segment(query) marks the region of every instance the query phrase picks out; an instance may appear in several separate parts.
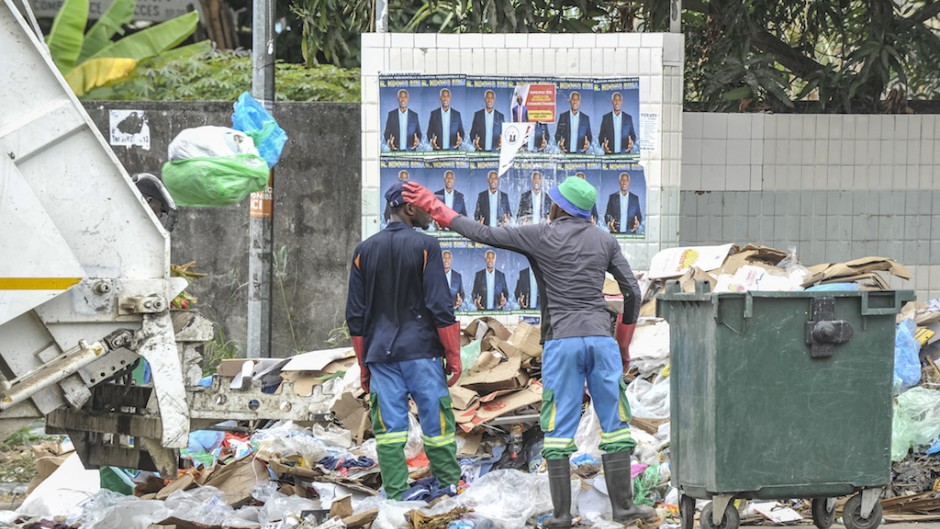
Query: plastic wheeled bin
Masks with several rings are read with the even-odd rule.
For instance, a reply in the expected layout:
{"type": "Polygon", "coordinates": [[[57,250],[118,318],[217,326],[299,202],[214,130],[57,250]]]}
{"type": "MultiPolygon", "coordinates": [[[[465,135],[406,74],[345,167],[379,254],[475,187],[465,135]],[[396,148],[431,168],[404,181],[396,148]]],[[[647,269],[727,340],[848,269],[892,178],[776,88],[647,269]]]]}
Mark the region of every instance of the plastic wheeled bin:
{"type": "Polygon", "coordinates": [[[848,529],[873,529],[881,523],[880,494],[890,481],[895,317],[904,303],[915,298],[912,291],[779,292],[709,293],[708,283],[699,282],[694,293],[683,293],[674,280],[657,300],[657,314],[670,324],[671,352],[671,448],[673,485],[679,490],[682,529],[692,529],[696,499],[712,499],[703,511],[700,522],[702,529],[736,529],[740,520],[733,499],[769,499],[812,498],[813,521],[821,529],[826,529],[834,522],[836,496],[855,494],[844,506],[843,519],[848,529]]]}

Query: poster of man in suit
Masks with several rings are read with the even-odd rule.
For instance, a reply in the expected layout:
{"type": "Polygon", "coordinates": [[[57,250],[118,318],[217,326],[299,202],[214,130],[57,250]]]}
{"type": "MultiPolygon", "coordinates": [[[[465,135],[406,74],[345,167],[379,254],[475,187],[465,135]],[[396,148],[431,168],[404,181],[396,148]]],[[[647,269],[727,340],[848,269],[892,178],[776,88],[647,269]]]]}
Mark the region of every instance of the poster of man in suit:
{"type": "Polygon", "coordinates": [[[514,218],[509,195],[504,188],[503,180],[508,180],[507,175],[500,177],[498,173],[498,160],[493,159],[475,160],[470,162],[471,178],[476,189],[480,189],[475,197],[473,218],[482,224],[493,227],[499,227],[513,224],[514,218]]]}
{"type": "Polygon", "coordinates": [[[557,98],[557,123],[554,134],[554,142],[561,153],[570,154],[591,155],[595,154],[596,116],[594,112],[594,82],[581,79],[562,79],[558,81],[557,98]]]}
{"type": "Polygon", "coordinates": [[[426,139],[433,151],[457,151],[463,148],[467,137],[465,121],[467,115],[464,105],[466,101],[465,96],[466,77],[462,76],[438,76],[430,79],[427,93],[431,95],[436,89],[439,103],[429,111],[429,118],[427,126],[426,139]]]}
{"type": "MultiPolygon", "coordinates": [[[[435,192],[436,196],[449,207],[461,215],[468,216],[468,209],[467,204],[472,200],[471,179],[469,169],[469,161],[463,156],[442,156],[428,159],[425,165],[427,178],[431,184],[427,187],[435,192]]],[[[446,237],[460,237],[448,229],[434,224],[435,235],[446,237]]]]}
{"type": "Polygon", "coordinates": [[[611,162],[604,160],[601,171],[603,185],[598,190],[598,202],[605,201],[604,221],[606,229],[616,237],[632,239],[645,238],[646,230],[647,189],[644,171],[638,163],[624,162],[611,162]]]}
{"type": "Polygon", "coordinates": [[[467,105],[473,113],[469,136],[470,143],[473,147],[474,152],[483,153],[489,153],[498,152],[502,143],[502,124],[507,121],[506,112],[513,92],[509,78],[501,77],[468,77],[466,88],[467,105]]]}
{"type": "Polygon", "coordinates": [[[621,80],[595,81],[595,111],[602,114],[597,138],[600,149],[599,155],[639,158],[641,138],[639,134],[639,82],[637,78],[629,78],[621,80]]]}
{"type": "MultiPolygon", "coordinates": [[[[398,158],[385,158],[380,160],[380,194],[384,195],[385,190],[392,186],[395,182],[413,180],[421,184],[426,186],[430,183],[426,176],[425,161],[419,158],[406,159],[398,158]]],[[[387,225],[390,219],[390,213],[386,200],[380,200],[380,228],[384,229],[387,225]]]]}

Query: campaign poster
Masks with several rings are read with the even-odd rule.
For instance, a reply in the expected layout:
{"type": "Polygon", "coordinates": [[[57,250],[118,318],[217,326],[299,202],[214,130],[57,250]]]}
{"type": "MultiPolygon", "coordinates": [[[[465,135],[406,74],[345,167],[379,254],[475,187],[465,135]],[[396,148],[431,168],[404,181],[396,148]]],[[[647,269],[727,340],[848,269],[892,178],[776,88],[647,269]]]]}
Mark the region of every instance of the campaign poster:
{"type": "Polygon", "coordinates": [[[380,162],[380,197],[379,204],[381,217],[380,226],[383,230],[387,226],[390,220],[390,213],[385,196],[386,191],[396,182],[411,180],[428,187],[430,183],[426,176],[425,161],[419,158],[413,159],[388,159],[382,158],[380,162]]]}
{"type": "MultiPolygon", "coordinates": [[[[438,156],[427,158],[425,162],[425,187],[434,192],[437,197],[449,207],[461,215],[468,216],[468,208],[473,206],[469,192],[471,182],[469,168],[469,162],[465,156],[438,156]]],[[[429,232],[438,237],[461,237],[460,235],[435,223],[429,232]]]]}
{"type": "Polygon", "coordinates": [[[467,141],[472,115],[469,111],[466,96],[466,75],[441,75],[428,77],[428,87],[425,94],[424,108],[428,110],[425,125],[425,139],[434,154],[454,153],[472,151],[472,143],[467,141]]]}
{"type": "MultiPolygon", "coordinates": [[[[601,192],[601,163],[595,158],[586,158],[578,160],[567,160],[557,163],[558,167],[558,183],[560,184],[565,178],[572,177],[582,178],[591,184],[598,192],[598,202],[600,202],[601,192]]],[[[591,212],[591,222],[601,229],[605,229],[603,218],[598,215],[598,203],[596,203],[591,212]]]]}
{"type": "Polygon", "coordinates": [[[642,139],[640,135],[639,80],[635,78],[601,80],[595,81],[594,92],[594,106],[599,120],[597,126],[597,141],[600,151],[596,154],[608,157],[612,156],[634,158],[639,158],[642,139]]]}
{"type": "Polygon", "coordinates": [[[384,76],[379,78],[379,108],[381,119],[380,127],[382,138],[380,149],[382,155],[415,155],[433,150],[426,138],[426,129],[431,111],[440,107],[439,88],[430,88],[430,78],[426,76],[402,76],[384,76]]]}
{"type": "Polygon", "coordinates": [[[501,144],[502,126],[504,122],[508,121],[513,92],[513,81],[506,77],[468,77],[466,83],[466,104],[469,116],[472,111],[472,117],[470,121],[469,140],[474,152],[481,154],[498,154],[501,144]]]}
{"type": "Polygon", "coordinates": [[[556,164],[554,160],[536,156],[517,156],[511,169],[508,174],[512,184],[510,188],[510,199],[515,206],[516,225],[534,224],[547,222],[549,211],[553,202],[548,195],[548,190],[556,186],[556,164]]]}
{"type": "Polygon", "coordinates": [[[494,227],[511,226],[515,224],[515,209],[508,192],[513,188],[511,177],[507,174],[500,177],[498,173],[499,161],[497,157],[488,158],[476,158],[469,160],[469,179],[468,194],[471,201],[467,203],[468,211],[474,220],[488,226],[494,227]]]}
{"type": "Polygon", "coordinates": [[[531,153],[541,153],[550,154],[557,153],[551,146],[551,136],[549,129],[556,120],[556,87],[554,79],[548,78],[514,78],[513,83],[513,94],[508,116],[510,122],[526,122],[532,124],[532,132],[522,150],[531,153]]]}
{"type": "Polygon", "coordinates": [[[599,123],[599,117],[595,112],[594,89],[594,80],[579,78],[564,78],[556,80],[557,117],[555,125],[552,131],[554,143],[559,152],[567,156],[600,154],[597,142],[597,130],[599,123]]]}
{"type": "MultiPolygon", "coordinates": [[[[533,291],[530,285],[532,276],[528,260],[522,255],[511,251],[494,248],[467,240],[442,240],[441,244],[445,273],[448,278],[448,285],[454,298],[455,308],[459,313],[501,313],[536,310],[531,304],[530,297],[533,291]]],[[[534,292],[537,298],[537,286],[534,292]]]]}
{"type": "Polygon", "coordinates": [[[634,162],[614,161],[604,158],[601,164],[601,186],[598,190],[598,204],[604,208],[604,227],[617,238],[632,239],[642,239],[646,237],[647,188],[643,167],[634,162]]]}

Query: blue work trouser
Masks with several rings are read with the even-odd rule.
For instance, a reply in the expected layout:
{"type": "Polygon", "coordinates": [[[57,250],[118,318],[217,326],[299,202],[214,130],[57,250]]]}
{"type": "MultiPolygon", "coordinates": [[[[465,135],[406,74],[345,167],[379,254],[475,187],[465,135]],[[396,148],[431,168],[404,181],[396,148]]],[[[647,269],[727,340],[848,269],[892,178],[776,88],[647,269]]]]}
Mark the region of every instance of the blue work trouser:
{"type": "Polygon", "coordinates": [[[631,417],[622,370],[623,366],[617,343],[612,337],[600,336],[564,338],[546,341],[544,345],[542,374],[544,387],[540,420],[540,426],[545,435],[542,454],[547,460],[567,457],[576,451],[574,440],[581,414],[585,381],[590,392],[599,421],[603,431],[600,448],[608,452],[618,452],[633,449],[636,444],[631,435],[628,423],[631,417]]]}
{"type": "Polygon", "coordinates": [[[407,487],[408,470],[403,450],[408,438],[409,424],[409,394],[417,406],[423,437],[424,448],[431,465],[432,474],[444,485],[454,485],[460,480],[460,468],[456,460],[455,423],[451,399],[446,383],[441,358],[423,358],[387,363],[370,363],[370,405],[381,474],[388,498],[399,499],[407,487]]]}

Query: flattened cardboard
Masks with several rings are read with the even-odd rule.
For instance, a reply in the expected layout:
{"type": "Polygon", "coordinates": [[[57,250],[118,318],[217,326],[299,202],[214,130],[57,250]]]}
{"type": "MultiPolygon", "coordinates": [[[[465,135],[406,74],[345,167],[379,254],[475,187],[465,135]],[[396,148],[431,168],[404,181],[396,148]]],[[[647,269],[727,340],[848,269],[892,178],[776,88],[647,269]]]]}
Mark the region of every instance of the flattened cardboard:
{"type": "Polygon", "coordinates": [[[351,517],[353,513],[352,498],[350,494],[338,499],[334,499],[329,510],[329,517],[331,518],[335,517],[344,518],[351,517]]]}
{"type": "Polygon", "coordinates": [[[257,484],[268,481],[268,474],[267,469],[263,463],[252,455],[248,455],[225,465],[216,468],[206,481],[205,485],[217,487],[221,492],[222,499],[230,506],[237,507],[246,503],[251,499],[250,492],[257,484]]]}
{"type": "Polygon", "coordinates": [[[488,370],[484,371],[471,372],[460,380],[460,385],[481,394],[486,394],[498,390],[520,388],[524,387],[528,380],[528,376],[521,368],[521,358],[512,356],[508,361],[503,362],[488,370]]]}
{"type": "Polygon", "coordinates": [[[473,390],[463,387],[460,385],[456,385],[449,388],[449,392],[451,397],[454,410],[465,410],[469,409],[479,402],[479,395],[473,390]]]}
{"type": "Polygon", "coordinates": [[[345,525],[347,529],[358,529],[372,523],[377,517],[379,513],[379,509],[372,509],[370,510],[364,511],[342,519],[343,524],[345,525]]]}
{"type": "Polygon", "coordinates": [[[467,371],[467,375],[474,375],[479,373],[488,372],[502,363],[504,354],[500,354],[500,352],[490,350],[488,351],[483,351],[477,359],[477,360],[467,371]]]}
{"type": "Polygon", "coordinates": [[[893,259],[883,257],[869,256],[841,263],[827,263],[808,267],[811,274],[803,283],[804,288],[809,286],[838,278],[847,281],[852,277],[878,271],[885,271],[906,280],[911,279],[911,275],[905,266],[893,259]]]}
{"type": "Polygon", "coordinates": [[[480,450],[482,439],[483,431],[475,433],[467,434],[458,432],[456,436],[460,437],[464,441],[457,453],[457,457],[471,457],[477,455],[480,450]]]}
{"type": "Polygon", "coordinates": [[[537,382],[532,382],[529,386],[524,389],[498,398],[480,407],[472,421],[465,423],[460,423],[459,426],[466,432],[471,432],[475,427],[502,416],[508,415],[517,410],[540,403],[542,396],[542,385],[537,382]]]}
{"type": "Polygon", "coordinates": [[[354,350],[350,347],[342,347],[331,349],[313,351],[293,356],[287,364],[282,369],[282,371],[318,371],[322,370],[329,364],[335,361],[355,355],[354,350]]]}
{"type": "Polygon", "coordinates": [[[491,334],[503,340],[508,340],[511,334],[497,319],[490,317],[482,317],[474,320],[465,328],[463,329],[463,333],[473,339],[480,340],[491,334]]]}
{"type": "Polygon", "coordinates": [[[155,499],[164,500],[168,498],[174,492],[182,490],[187,490],[195,486],[195,476],[192,474],[186,474],[172,481],[156,493],[155,499]]]}
{"type": "Polygon", "coordinates": [[[697,281],[707,281],[710,286],[710,290],[714,291],[717,281],[715,277],[697,267],[692,267],[679,279],[680,287],[683,293],[695,293],[695,286],[697,281]]]}
{"type": "Polygon", "coordinates": [[[719,269],[733,247],[731,243],[719,246],[703,246],[670,248],[662,250],[653,256],[651,261],[648,274],[648,278],[655,279],[678,277],[693,265],[707,271],[719,269]]]}
{"type": "Polygon", "coordinates": [[[516,327],[512,335],[509,340],[510,343],[515,345],[521,352],[523,356],[523,362],[528,358],[541,358],[543,350],[541,342],[541,328],[521,321],[516,327]]]}
{"type": "Polygon", "coordinates": [[[339,400],[334,404],[331,410],[336,418],[342,423],[343,427],[351,431],[354,442],[359,445],[363,442],[365,434],[372,430],[371,420],[368,407],[361,401],[354,397],[352,393],[347,392],[343,394],[339,400]]]}
{"type": "Polygon", "coordinates": [[[284,380],[292,381],[295,394],[302,396],[308,396],[312,395],[315,386],[321,385],[327,381],[329,376],[340,372],[344,372],[350,369],[357,364],[357,359],[354,357],[336,360],[326,365],[323,369],[310,371],[282,371],[281,376],[284,380]]]}
{"type": "Polygon", "coordinates": [[[233,358],[231,359],[225,359],[220,362],[217,368],[217,373],[224,378],[233,378],[241,372],[242,366],[245,362],[250,362],[256,366],[260,361],[260,359],[246,358],[233,358]]]}

